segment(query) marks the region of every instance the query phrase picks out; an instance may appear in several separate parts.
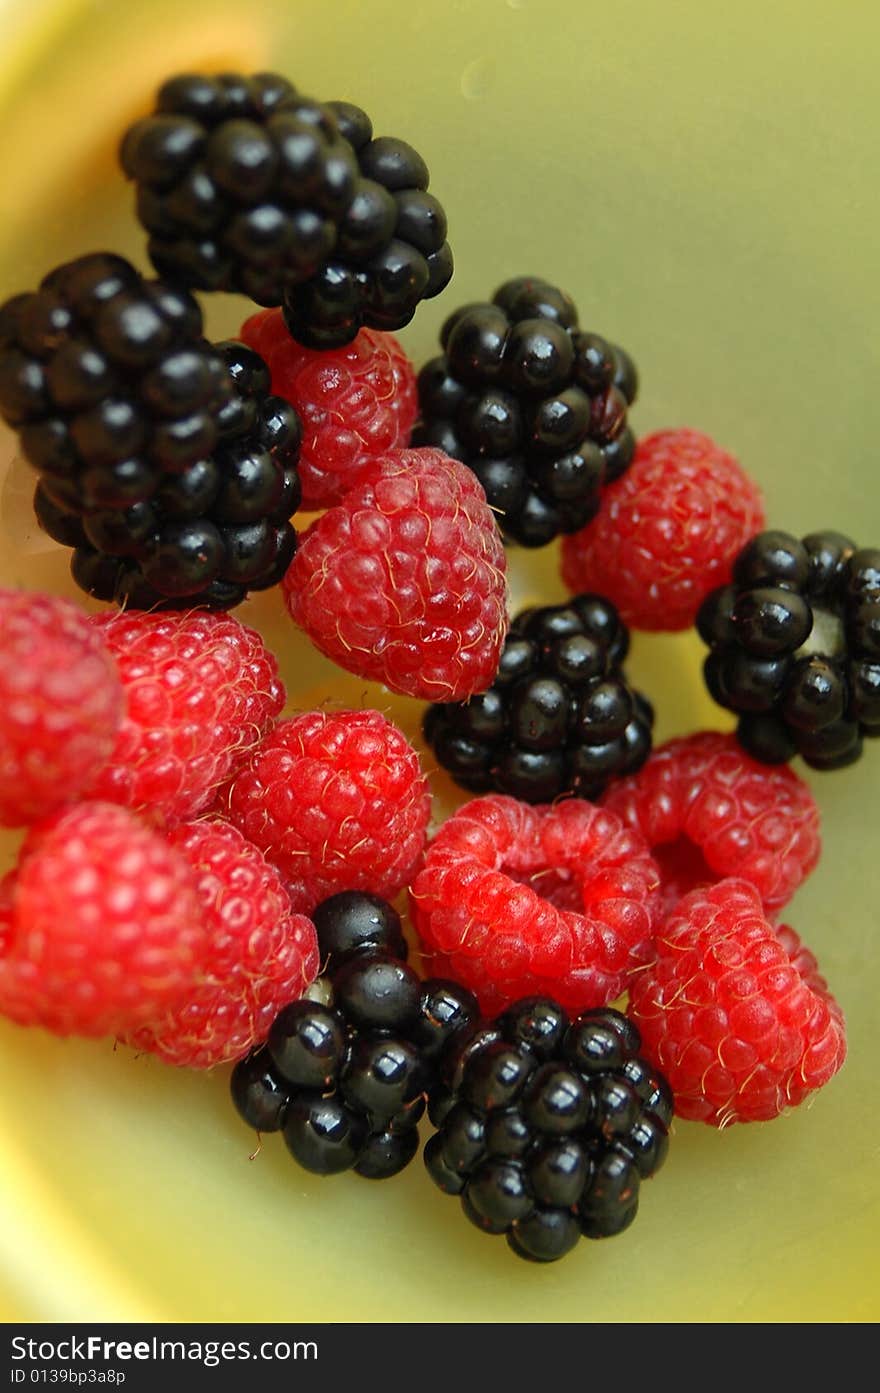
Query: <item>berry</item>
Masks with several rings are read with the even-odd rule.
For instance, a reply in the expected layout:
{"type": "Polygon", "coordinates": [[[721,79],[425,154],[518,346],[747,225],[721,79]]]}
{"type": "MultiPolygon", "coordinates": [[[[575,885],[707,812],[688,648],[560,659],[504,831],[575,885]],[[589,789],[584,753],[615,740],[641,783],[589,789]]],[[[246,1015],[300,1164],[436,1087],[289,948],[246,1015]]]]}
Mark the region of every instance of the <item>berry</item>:
{"type": "Polygon", "coordinates": [[[507,626],[506,597],[506,559],[482,489],[469,471],[437,450],[395,450],[366,467],[340,504],[328,510],[307,529],[283,583],[289,613],[320,651],[343,668],[404,695],[454,701],[484,690],[495,674],[507,626]]]}
{"type": "Polygon", "coordinates": [[[458,1074],[450,1108],[425,1148],[425,1164],[436,1185],[445,1192],[459,1196],[465,1215],[486,1234],[505,1234],[513,1252],[529,1261],[554,1261],[569,1252],[581,1236],[600,1238],[623,1230],[636,1216],[641,1181],[656,1174],[666,1157],[673,1096],[663,1077],[639,1056],[641,1041],[631,1022],[611,1008],[585,1012],[572,1021],[557,1001],[539,997],[519,1000],[496,1023],[498,1038],[477,1045],[471,1040],[454,1047],[446,1061],[447,1075],[458,1074]],[[540,1042],[538,1054],[533,1047],[536,1031],[540,1042]]]}
{"type": "Polygon", "coordinates": [[[208,936],[199,984],[184,1004],[127,1037],[127,1043],[150,1052],[172,1065],[203,1069],[239,1059],[264,1041],[281,1006],[301,995],[318,973],[318,949],[314,926],[306,917],[290,913],[290,901],[279,873],[267,863],[262,854],[231,825],[219,820],[206,820],[180,825],[168,833],[168,842],[180,852],[192,868],[208,936]]]}
{"type": "Polygon", "coordinates": [[[230,1083],[232,1099],[237,1110],[244,1121],[258,1132],[270,1132],[279,1130],[284,1120],[288,1099],[287,1089],[274,1070],[274,1065],[267,1049],[262,1047],[238,1062],[232,1071],[230,1083]]]}
{"type": "Polygon", "coordinates": [[[568,604],[523,610],[511,623],[492,686],[465,702],[431,705],[423,720],[423,731],[439,762],[460,785],[476,793],[497,791],[531,803],[547,803],[565,793],[596,799],[612,778],[637,770],[651,749],[652,709],[644,697],[629,686],[621,665],[630,639],[613,606],[599,596],[585,594],[573,598],[568,604]]]}
{"type": "Polygon", "coordinates": [[[562,539],[561,566],[564,583],[574,592],[593,590],[613,601],[626,625],[644,630],[677,630],[692,627],[701,602],[714,587],[728,583],[735,554],[766,524],[760,492],[733,457],[696,429],[660,431],[639,441],[631,466],[622,478],[608,485],[598,514],[582,530],[562,539]]]}
{"type": "Polygon", "coordinates": [[[578,799],[535,808],[499,794],[469,801],[443,823],[430,844],[411,888],[412,918],[432,968],[461,982],[477,994],[484,1012],[496,1012],[523,995],[550,993],[566,1008],[582,1009],[606,1004],[623,992],[633,971],[649,959],[659,873],[641,838],[615,815],[578,799]]]}
{"type": "Polygon", "coordinates": [[[600,336],[580,330],[576,308],[568,296],[539,278],[519,277],[500,286],[491,303],[463,305],[446,320],[441,332],[442,354],[424,365],[418,380],[421,417],[413,436],[413,444],[438,446],[473,469],[507,539],[533,548],[545,545],[558,535],[579,530],[598,512],[603,485],[620,476],[631,462],[635,441],[627,425],[627,413],[638,384],[629,358],[600,336]]]}
{"type": "Polygon", "coordinates": [[[785,532],[766,531],[751,539],[734,561],[731,584],[714,589],[701,606],[696,626],[710,650],[704,665],[705,684],[716,702],[738,713],[737,737],[746,750],[762,763],[783,763],[798,753],[813,769],[828,770],[851,764],[861,756],[863,737],[880,734],[880,550],[858,549],[848,538],[833,532],[817,532],[799,540],[785,532]]]}
{"type": "Polygon", "coordinates": [[[220,358],[202,338],[202,312],[189,294],[158,281],[146,281],[125,259],[109,253],[94,253],[58,267],[44,278],[37,292],[17,295],[0,307],[0,414],[18,432],[21,451],[40,475],[41,494],[67,514],[119,512],[147,504],[157,493],[165,473],[178,471],[211,454],[220,437],[216,418],[230,392],[220,358]]]}
{"type": "Polygon", "coordinates": [[[236,291],[261,304],[278,305],[288,287],[315,275],[333,250],[356,191],[358,168],[351,146],[342,137],[334,114],[326,107],[300,95],[284,77],[263,72],[250,77],[228,73],[213,77],[180,73],[168,79],[158,91],[155,113],[136,122],[125,134],[119,154],[123,171],[137,186],[137,215],[149,234],[148,253],[157,270],[177,283],[198,289],[236,291]]]}
{"type": "Polygon", "coordinates": [[[730,879],[686,894],[658,932],[656,962],[633,980],[628,1011],[643,1037],[645,1054],[664,1072],[674,1092],[676,1115],[722,1127],[735,1122],[770,1120],[826,1083],[844,1062],[846,1047],[843,1014],[819,973],[816,961],[788,926],[776,930],[765,917],[757,891],[745,881],[730,879]]]}
{"type": "Polygon", "coordinates": [[[190,868],[178,851],[127,809],[85,800],[33,826],[24,845],[16,874],[7,888],[13,909],[5,949],[0,959],[0,1011],[22,1025],[38,1025],[57,1034],[95,1036],[127,1033],[166,1008],[181,1007],[199,979],[207,939],[190,868]]]}
{"type": "Polygon", "coordinates": [[[301,1166],[323,1176],[351,1169],[367,1179],[385,1179],[405,1168],[418,1150],[417,1126],[429,1091],[437,1085],[451,1049],[476,1026],[479,1007],[470,993],[451,982],[432,980],[422,983],[407,963],[363,940],[352,944],[340,965],[333,962],[341,938],[340,917],[355,925],[371,915],[393,923],[394,911],[387,903],[382,917],[376,896],[333,896],[337,902],[327,914],[323,903],[316,910],[319,951],[331,964],[330,976],[318,979],[306,998],[289,1003],[276,1015],[265,1047],[237,1065],[231,1082],[233,1101],[244,1120],[258,1130],[282,1130],[288,1149],[301,1166]]]}
{"type": "Polygon", "coordinates": [[[303,423],[304,438],[299,463],[304,508],[319,509],[339,503],[358,472],[368,461],[383,456],[388,450],[408,445],[417,410],[414,368],[397,340],[390,334],[363,328],[348,345],[335,351],[308,349],[292,339],[279,311],[267,310],[252,317],[242,326],[242,338],[264,357],[272,373],[272,391],[292,405],[303,423]]]}
{"type": "Polygon", "coordinates": [[[342,891],[323,900],[313,913],[313,920],[320,939],[324,959],[322,963],[324,971],[337,968],[353,954],[368,949],[388,952],[394,957],[405,961],[409,951],[403,934],[400,916],[388,902],[378,896],[356,891],[342,891]]]}
{"type": "Polygon", "coordinates": [[[731,876],[748,880],[759,893],[766,913],[773,915],[785,904],[818,863],[821,848],[819,811],[808,785],[789,768],[767,768],[743,751],[733,735],[705,732],[670,741],[655,750],[639,773],[614,783],[601,802],[645,838],[661,870],[664,904],[667,912],[691,889],[731,876]]]}
{"type": "Polygon", "coordinates": [[[83,613],[67,600],[47,595],[0,589],[0,826],[19,826],[38,820],[77,796],[110,757],[122,717],[123,691],[113,659],[83,613]]]}
{"type": "Polygon", "coordinates": [[[38,493],[34,504],[42,525],[58,540],[76,546],[71,569],[79,586],[98,598],[117,601],[133,608],[229,609],[241,602],[249,591],[269,588],[279,582],[295,551],[297,538],[289,519],[299,506],[301,494],[297,466],[302,425],[290,404],[269,393],[269,371],[260,356],[242,343],[226,341],[213,345],[228,395],[211,419],[220,441],[201,457],[162,473],[157,490],[147,499],[123,507],[86,509],[80,516],[65,512],[38,493]]]}
{"type": "Polygon", "coordinates": [[[428,191],[429,171],[420,154],[404,141],[391,137],[374,137],[370,119],[362,109],[345,102],[329,102],[341,132],[355,152],[359,170],[352,199],[342,219],[333,251],[309,280],[286,288],[284,315],[293,338],[314,349],[333,349],[351,341],[363,326],[386,331],[401,329],[411,320],[421,300],[434,297],[446,287],[453,273],[453,255],[446,239],[447,221],[442,205],[428,191]]]}
{"type": "MultiPolygon", "coordinates": [[[[408,884],[424,846],[430,810],[430,789],[415,752],[401,732],[376,710],[305,713],[279,722],[242,764],[225,797],[229,817],[284,875],[295,911],[309,914],[323,901],[343,890],[361,890],[390,900],[408,884]]],[[[330,936],[331,951],[338,951],[338,940],[330,936]]]]}
{"type": "Polygon", "coordinates": [[[230,616],[195,611],[184,615],[133,612],[103,612],[90,620],[113,656],[122,680],[126,710],[111,759],[89,788],[89,795],[136,808],[155,807],[172,819],[186,820],[208,809],[223,784],[273,724],[286,696],[277,674],[277,663],[256,632],[230,616]]]}

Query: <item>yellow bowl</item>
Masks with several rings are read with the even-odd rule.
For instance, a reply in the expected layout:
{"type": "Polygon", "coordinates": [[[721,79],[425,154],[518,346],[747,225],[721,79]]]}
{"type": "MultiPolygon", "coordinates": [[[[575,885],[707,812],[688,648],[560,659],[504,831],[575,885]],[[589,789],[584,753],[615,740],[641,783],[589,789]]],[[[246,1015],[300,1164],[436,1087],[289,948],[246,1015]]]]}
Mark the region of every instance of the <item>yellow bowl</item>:
{"type": "MultiPolygon", "coordinates": [[[[0,298],[32,286],[55,263],[106,246],[148,263],[113,151],[123,126],[148,108],[155,85],[172,70],[277,67],[308,92],[362,103],[380,131],[403,135],[425,154],[449,217],[458,270],[449,292],[423,308],[402,338],[417,362],[431,355],[444,314],[517,272],[542,273],[572,291],[585,323],[631,348],[644,382],[633,416],[637,431],[693,424],[736,453],[764,488],[771,524],[799,534],[829,525],[867,544],[880,542],[875,326],[878,321],[876,132],[879,11],[869,0],[850,0],[844,22],[830,26],[824,3],[775,6],[744,0],[722,12],[697,0],[657,6],[650,0],[353,0],[147,1],[21,0],[1,6],[0,122],[6,145],[0,211],[0,298]]],[[[809,778],[823,812],[824,859],[786,914],[817,955],[849,1018],[850,1061],[814,1102],[775,1122],[724,1131],[677,1122],[667,1167],[646,1190],[637,1224],[613,1243],[582,1245],[548,1269],[520,1263],[468,1225],[416,1164],[392,1183],[374,1186],[348,1175],[324,1181],[295,1168],[276,1137],[251,1161],[252,1139],[228,1103],[228,1071],[191,1075],[111,1047],[0,1027],[0,1299],[5,1320],[704,1321],[872,1321],[880,1315],[876,1010],[880,884],[875,797],[880,750],[870,749],[855,768],[809,778]]],[[[420,707],[338,672],[291,629],[276,592],[250,600],[239,612],[278,649],[293,708],[327,697],[382,707],[417,741],[420,707]]],[[[629,670],[658,706],[657,739],[731,723],[701,691],[700,646],[692,637],[637,636],[629,670]]],[[[4,496],[0,582],[74,595],[65,555],[28,525],[12,480],[4,496]]],[[[554,547],[539,556],[511,553],[514,601],[563,598],[554,547]]],[[[213,337],[236,331],[248,308],[242,300],[205,299],[213,337]]],[[[435,778],[437,818],[456,800],[448,780],[435,778]]],[[[0,870],[12,859],[17,837],[2,836],[0,870]]]]}

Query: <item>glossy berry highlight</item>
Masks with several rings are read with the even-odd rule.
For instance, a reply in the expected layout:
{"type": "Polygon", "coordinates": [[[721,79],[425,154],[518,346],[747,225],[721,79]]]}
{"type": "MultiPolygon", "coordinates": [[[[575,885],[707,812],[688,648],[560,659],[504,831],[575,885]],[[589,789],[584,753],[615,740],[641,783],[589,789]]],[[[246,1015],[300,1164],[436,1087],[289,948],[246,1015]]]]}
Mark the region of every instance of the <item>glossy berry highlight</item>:
{"type": "Polygon", "coordinates": [[[575,1248],[580,1238],[605,1238],[624,1231],[636,1218],[642,1182],[657,1173],[666,1158],[673,1096],[663,1076],[640,1057],[640,1036],[630,1021],[612,1008],[584,1012],[572,1019],[559,1003],[543,996],[518,999],[484,1034],[463,1042],[447,1060],[448,1087],[442,1118],[424,1150],[425,1166],[437,1186],[447,1194],[458,1196],[465,1216],[486,1235],[505,1235],[508,1245],[519,1258],[543,1263],[558,1260],[575,1248]]]}
{"type": "Polygon", "coordinates": [[[413,437],[414,444],[438,447],[465,463],[479,479],[506,539],[532,548],[545,545],[558,535],[581,529],[598,510],[604,485],[624,473],[632,460],[635,441],[627,423],[628,408],[637,393],[637,376],[630,358],[604,338],[579,327],[577,309],[568,295],[538,277],[521,276],[500,285],[491,302],[463,305],[447,319],[440,333],[442,354],[426,363],[419,376],[420,420],[413,437]]]}
{"type": "Polygon", "coordinates": [[[738,714],[737,737],[748,752],[765,763],[783,763],[798,754],[813,769],[830,770],[850,765],[861,756],[864,739],[880,732],[880,550],[858,547],[844,535],[824,530],[800,540],[785,532],[766,531],[754,538],[735,558],[731,583],[711,592],[700,609],[696,626],[710,650],[704,665],[705,684],[715,701],[738,714]]]}

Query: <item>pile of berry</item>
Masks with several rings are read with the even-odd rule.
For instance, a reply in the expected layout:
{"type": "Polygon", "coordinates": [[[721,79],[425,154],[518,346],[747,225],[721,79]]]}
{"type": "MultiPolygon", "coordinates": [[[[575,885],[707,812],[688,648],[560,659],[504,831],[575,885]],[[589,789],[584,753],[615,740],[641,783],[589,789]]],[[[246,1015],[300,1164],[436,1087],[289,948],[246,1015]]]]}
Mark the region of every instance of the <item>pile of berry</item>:
{"type": "Polygon", "coordinates": [[[488,301],[455,309],[441,331],[442,354],[417,371],[393,335],[453,274],[445,219],[421,156],[401,139],[378,136],[359,107],[304,98],[279,75],[171,77],[120,146],[157,279],[104,250],[59,267],[0,307],[0,409],[35,477],[38,524],[71,553],[74,580],[105,608],[90,616],[64,598],[0,589],[0,826],[24,829],[16,864],[0,881],[0,1012],[20,1026],[118,1040],[179,1068],[230,1067],[234,1106],[257,1133],[280,1131],[293,1158],[310,1172],[389,1179],[418,1154],[424,1113],[435,1129],[423,1152],[428,1173],[476,1225],[528,1260],[555,1261],[579,1242],[619,1234],[635,1219],[641,1186],[665,1161],[673,1117],[716,1125],[771,1120],[823,1087],[846,1058],[844,1017],[812,954],[778,915],[819,861],[819,808],[791,757],[824,771],[851,763],[880,728],[880,553],[827,529],[802,539],[767,529],[761,493],[732,456],[697,430],[664,430],[637,442],[629,422],[638,376],[628,353],[580,324],[572,298],[540,277],[508,278],[488,301]],[[429,754],[464,792],[441,826],[430,821],[437,770],[378,708],[288,712],[276,660],[255,631],[225,611],[270,588],[308,639],[340,668],[415,701],[429,754]],[[630,630],[695,630],[709,646],[704,679],[713,698],[738,716],[737,732],[699,731],[652,750],[653,705],[626,677],[630,630]],[[557,540],[568,601],[508,613],[507,576],[518,550],[557,540]],[[210,344],[194,292],[236,290],[256,303],[237,340],[210,344]],[[291,520],[301,506],[315,515],[299,537],[291,520]]]}

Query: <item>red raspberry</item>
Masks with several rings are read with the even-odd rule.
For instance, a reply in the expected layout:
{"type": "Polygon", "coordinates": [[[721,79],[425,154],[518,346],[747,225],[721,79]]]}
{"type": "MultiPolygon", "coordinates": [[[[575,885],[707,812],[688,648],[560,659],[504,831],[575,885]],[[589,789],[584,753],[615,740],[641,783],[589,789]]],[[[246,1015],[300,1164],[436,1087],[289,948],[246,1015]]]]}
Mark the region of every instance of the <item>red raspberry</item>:
{"type": "Polygon", "coordinates": [[[37,1025],[61,1035],[99,1036],[124,1033],[154,1016],[166,1006],[180,1001],[190,990],[204,954],[206,934],[190,869],[183,858],[130,810],[105,803],[82,802],[33,827],[23,847],[17,873],[8,881],[5,893],[11,900],[5,949],[0,957],[0,1011],[21,1024],[37,1025]]]}
{"type": "Polygon", "coordinates": [[[476,993],[486,1014],[495,1014],[522,995],[548,995],[575,1011],[607,1004],[624,991],[631,971],[649,959],[659,874],[639,834],[627,829],[617,816],[577,798],[550,805],[527,805],[503,794],[472,799],[442,824],[411,887],[412,916],[434,974],[453,977],[476,993]]]}
{"type": "Polygon", "coordinates": [[[54,596],[0,589],[0,826],[21,826],[43,817],[77,796],[110,757],[122,717],[123,694],[118,671],[100,636],[93,631],[86,614],[69,601],[54,596]]]}
{"type": "Polygon", "coordinates": [[[89,788],[89,795],[135,808],[154,806],[170,818],[191,818],[211,806],[217,791],[271,725],[283,706],[285,695],[274,658],[257,633],[229,615],[206,612],[160,613],[107,611],[91,619],[117,661],[125,691],[127,711],[109,764],[89,788]]]}
{"type": "Polygon", "coordinates": [[[628,1012],[642,1034],[642,1052],[663,1071],[675,1094],[677,1115],[723,1127],[731,1123],[772,1119],[828,1081],[844,1062],[846,1051],[844,1018],[813,958],[788,926],[775,930],[767,920],[754,887],[742,880],[731,879],[694,891],[681,900],[657,935],[657,961],[632,979],[628,1012]]]}
{"type": "Polygon", "coordinates": [[[280,722],[251,755],[247,764],[236,776],[228,792],[229,817],[285,876],[295,912],[310,913],[320,902],[341,890],[362,890],[392,900],[409,881],[425,844],[430,810],[429,787],[417,755],[402,733],[376,710],[305,713],[280,722]]]}
{"type": "Polygon", "coordinates": [[[298,466],[304,509],[321,509],[340,502],[360,466],[392,449],[407,446],[418,409],[415,369],[397,340],[393,335],[364,327],[350,343],[333,351],[306,348],[291,337],[280,310],[270,308],[253,315],[242,327],[241,338],[264,358],[272,372],[272,392],[292,403],[303,423],[303,440],[298,466]]]}
{"type": "Polygon", "coordinates": [[[283,581],[289,612],[319,650],[349,672],[380,682],[394,692],[435,701],[459,701],[486,689],[494,678],[507,626],[505,553],[483,490],[472,471],[434,448],[394,451],[365,469],[342,503],[322,515],[303,533],[298,551],[283,581]]]}
{"type": "Polygon", "coordinates": [[[757,888],[767,912],[773,914],[785,905],[817,863],[820,855],[819,811],[808,785],[788,766],[767,766],[748,756],[732,735],[704,732],[671,741],[655,750],[638,773],[614,782],[600,801],[643,835],[660,867],[665,910],[670,911],[680,897],[697,886],[733,875],[750,881],[757,888]]]}
{"type": "Polygon", "coordinates": [[[126,1042],[153,1053],[171,1065],[203,1069],[236,1060],[265,1039],[275,1016],[285,1004],[298,999],[317,975],[319,963],[315,926],[304,916],[291,913],[290,901],[279,872],[269,865],[260,851],[229,824],[218,819],[178,825],[167,838],[191,866],[209,938],[202,979],[184,1003],[128,1037],[126,1042]]]}
{"type": "Polygon", "coordinates": [[[658,432],[640,441],[627,473],[604,489],[600,512],[587,526],[563,539],[561,555],[563,581],[575,593],[594,590],[614,602],[628,627],[646,630],[680,630],[692,626],[701,603],[712,589],[729,581],[733,561],[743,545],[766,525],[761,492],[734,458],[697,430],[682,429],[658,432]]]}

